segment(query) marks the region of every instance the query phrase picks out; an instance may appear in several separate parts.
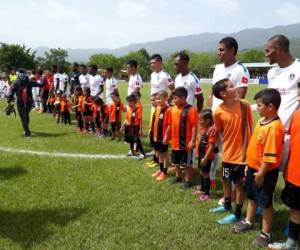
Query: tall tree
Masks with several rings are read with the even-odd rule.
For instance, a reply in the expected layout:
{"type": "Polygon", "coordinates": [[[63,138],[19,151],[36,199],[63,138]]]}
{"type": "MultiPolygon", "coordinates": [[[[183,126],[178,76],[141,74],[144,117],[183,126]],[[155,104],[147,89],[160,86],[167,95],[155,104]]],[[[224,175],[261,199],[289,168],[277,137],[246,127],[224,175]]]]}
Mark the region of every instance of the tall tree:
{"type": "Polygon", "coordinates": [[[36,52],[31,51],[31,48],[26,48],[26,46],[24,45],[12,44],[0,43],[0,70],[6,72],[10,71],[13,68],[17,69],[18,68],[31,69],[35,67],[35,54],[36,52]]]}
{"type": "Polygon", "coordinates": [[[68,53],[66,50],[59,48],[55,49],[50,49],[50,51],[49,52],[45,52],[45,56],[44,65],[46,68],[50,68],[51,66],[52,65],[65,66],[66,68],[70,66],[70,63],[67,61],[68,53]]]}

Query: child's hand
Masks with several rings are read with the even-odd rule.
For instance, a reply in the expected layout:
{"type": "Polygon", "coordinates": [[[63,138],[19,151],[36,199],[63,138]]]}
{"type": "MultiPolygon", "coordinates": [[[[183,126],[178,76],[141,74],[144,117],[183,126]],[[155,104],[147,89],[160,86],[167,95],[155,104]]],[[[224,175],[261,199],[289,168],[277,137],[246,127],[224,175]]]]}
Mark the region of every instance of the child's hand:
{"type": "Polygon", "coordinates": [[[258,171],[259,172],[254,173],[255,179],[254,177],[254,181],[257,187],[262,187],[264,182],[264,175],[262,174],[258,171]]]}
{"type": "Polygon", "coordinates": [[[192,139],[187,146],[187,150],[190,151],[195,147],[195,143],[192,139]]]}
{"type": "Polygon", "coordinates": [[[201,165],[203,167],[207,165],[207,159],[206,158],[202,158],[200,163],[200,167],[201,165]]]}

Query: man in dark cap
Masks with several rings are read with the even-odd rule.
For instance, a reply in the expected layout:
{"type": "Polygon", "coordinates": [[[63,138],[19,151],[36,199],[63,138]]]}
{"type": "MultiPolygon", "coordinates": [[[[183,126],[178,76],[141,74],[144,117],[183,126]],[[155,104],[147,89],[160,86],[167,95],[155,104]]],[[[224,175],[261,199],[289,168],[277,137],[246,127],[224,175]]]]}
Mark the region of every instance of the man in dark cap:
{"type": "Polygon", "coordinates": [[[29,129],[29,114],[32,108],[33,103],[32,90],[33,87],[43,87],[45,83],[43,82],[40,84],[29,79],[24,69],[19,69],[17,73],[17,78],[15,82],[13,84],[10,91],[9,95],[7,99],[8,105],[11,105],[11,103],[14,99],[14,94],[16,94],[17,98],[17,107],[24,131],[24,136],[27,137],[31,137],[31,133],[29,129]]]}

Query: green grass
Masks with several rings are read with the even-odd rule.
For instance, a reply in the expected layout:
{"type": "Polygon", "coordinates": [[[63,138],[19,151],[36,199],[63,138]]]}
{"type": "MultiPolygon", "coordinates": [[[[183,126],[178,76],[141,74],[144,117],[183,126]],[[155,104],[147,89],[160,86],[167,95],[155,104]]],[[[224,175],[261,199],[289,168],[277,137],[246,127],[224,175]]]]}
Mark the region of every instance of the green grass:
{"type": "MultiPolygon", "coordinates": [[[[251,249],[251,240],[257,235],[260,224],[259,220],[255,231],[244,235],[235,235],[231,233],[231,226],[218,226],[215,221],[223,215],[208,214],[208,209],[214,206],[222,194],[220,182],[211,202],[201,204],[189,193],[180,193],[177,186],[171,186],[167,183],[156,183],[150,176],[153,170],[145,167],[143,162],[139,162],[133,159],[105,160],[95,160],[43,157],[0,152],[0,249],[251,249]]],[[[23,138],[19,118],[7,117],[1,112],[0,147],[57,152],[113,154],[125,154],[129,148],[123,143],[111,142],[107,139],[102,139],[76,134],[74,126],[56,124],[51,116],[31,113],[31,129],[34,137],[28,140],[23,138]]],[[[282,228],[288,216],[288,209],[281,204],[277,203],[274,231],[275,237],[282,238],[282,228]]],[[[144,108],[144,125],[145,134],[149,115],[149,85],[142,88],[144,108]]],[[[248,95],[250,102],[258,90],[262,86],[251,86],[248,95]]],[[[204,85],[205,97],[209,91],[209,86],[204,85]]],[[[282,180],[277,191],[277,201],[282,185],[282,180]]],[[[126,87],[124,84],[121,88],[121,93],[125,93],[126,87]]],[[[149,150],[147,138],[143,138],[144,143],[149,150]]],[[[4,102],[0,102],[0,108],[4,109],[4,102]]]]}

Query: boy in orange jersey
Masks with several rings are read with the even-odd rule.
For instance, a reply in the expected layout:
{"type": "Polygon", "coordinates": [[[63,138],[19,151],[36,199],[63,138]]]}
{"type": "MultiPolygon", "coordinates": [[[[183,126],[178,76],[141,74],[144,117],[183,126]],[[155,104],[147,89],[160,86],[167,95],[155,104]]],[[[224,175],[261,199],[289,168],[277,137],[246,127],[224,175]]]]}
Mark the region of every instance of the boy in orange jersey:
{"type": "Polygon", "coordinates": [[[172,144],[172,154],[171,161],[176,170],[176,174],[175,178],[171,182],[171,184],[181,183],[183,178],[182,175],[183,169],[185,173],[185,181],[182,187],[182,191],[186,191],[192,187],[192,179],[194,171],[193,168],[195,157],[195,145],[198,122],[198,114],[196,109],[192,106],[187,103],[186,99],[188,95],[187,90],[183,87],[178,87],[172,93],[175,106],[171,108],[170,115],[167,123],[168,125],[166,133],[164,137],[163,144],[167,145],[171,138],[172,144]]]}
{"type": "Polygon", "coordinates": [[[262,230],[258,237],[251,244],[256,247],[267,247],[271,240],[271,231],[273,216],[273,196],[278,177],[281,154],[284,144],[284,127],[278,116],[278,111],[281,101],[280,93],[274,89],[269,88],[261,91],[254,96],[257,104],[257,109],[262,119],[257,123],[249,144],[247,151],[247,168],[245,189],[248,197],[248,205],[246,219],[242,220],[234,225],[234,231],[237,233],[241,233],[246,232],[253,228],[253,225],[256,213],[256,209],[259,205],[263,209],[262,230]]]}
{"type": "Polygon", "coordinates": [[[104,103],[102,99],[103,98],[98,97],[94,97],[93,102],[92,108],[93,116],[93,122],[91,123],[92,129],[92,131],[96,133],[95,135],[98,137],[101,137],[101,117],[101,113],[102,107],[104,103]]]}
{"type": "Polygon", "coordinates": [[[59,90],[58,90],[55,95],[55,99],[54,103],[55,111],[53,114],[53,116],[57,118],[57,123],[60,123],[61,115],[61,100],[62,92],[59,90]]]}
{"type": "MultiPolygon", "coordinates": [[[[141,93],[138,91],[139,92],[135,92],[134,95],[135,95],[137,100],[136,106],[139,110],[140,108],[140,111],[143,115],[143,107],[141,101],[141,93]]],[[[140,130],[140,136],[144,135],[143,134],[143,130],[142,128],[143,126],[142,121],[141,119],[140,130]]]]}
{"type": "Polygon", "coordinates": [[[76,86],[74,93],[73,100],[73,108],[75,112],[75,118],[76,116],[78,130],[81,132],[82,131],[84,126],[83,125],[83,120],[81,112],[81,104],[83,96],[82,92],[82,88],[80,86],[76,86]]]}
{"type": "Polygon", "coordinates": [[[228,224],[236,222],[240,219],[244,200],[244,191],[243,187],[245,174],[246,158],[246,152],[252,131],[253,117],[249,103],[237,97],[235,88],[233,82],[228,79],[222,79],[213,86],[213,93],[216,98],[223,100],[223,101],[214,111],[213,115],[216,131],[220,133],[222,137],[222,176],[225,202],[224,205],[211,209],[210,212],[231,212],[231,204],[232,182],[235,186],[236,190],[236,206],[234,211],[217,222],[220,224],[228,224]]]}
{"type": "MultiPolygon", "coordinates": [[[[271,249],[278,250],[282,249],[293,250],[300,248],[298,242],[300,234],[300,170],[299,166],[300,158],[299,154],[300,150],[300,109],[299,109],[293,113],[290,126],[289,133],[291,137],[290,144],[289,159],[286,167],[284,171],[285,186],[282,192],[281,197],[282,201],[290,208],[290,213],[288,227],[288,239],[284,242],[278,242],[267,245],[271,249]]],[[[300,82],[298,82],[298,100],[300,104],[300,82]]]]}
{"type": "Polygon", "coordinates": [[[155,177],[157,181],[162,181],[167,178],[168,164],[169,159],[168,154],[168,144],[163,144],[163,140],[166,134],[166,132],[170,115],[171,108],[169,108],[168,103],[168,93],[164,90],[160,90],[156,95],[156,99],[157,107],[154,115],[153,130],[153,134],[154,150],[158,153],[159,161],[159,170],[155,172],[152,176],[155,177]]]}
{"type": "Polygon", "coordinates": [[[140,160],[144,159],[145,155],[145,154],[140,138],[140,129],[142,118],[142,114],[141,109],[137,108],[137,100],[136,96],[134,94],[127,96],[126,100],[127,102],[127,108],[126,117],[124,122],[120,129],[120,133],[124,128],[125,130],[125,141],[130,144],[130,149],[128,153],[128,156],[134,156],[135,152],[139,151],[140,153],[138,157],[139,161],[140,160]]]}
{"type": "Polygon", "coordinates": [[[91,96],[91,93],[90,88],[85,88],[83,92],[83,97],[80,104],[81,106],[82,115],[83,119],[84,127],[84,133],[88,133],[89,131],[89,127],[93,125],[93,112],[92,110],[93,100],[91,96]]]}
{"type": "Polygon", "coordinates": [[[62,119],[62,123],[67,124],[71,124],[71,118],[70,114],[71,110],[71,102],[67,99],[67,95],[65,94],[63,94],[61,98],[60,106],[60,110],[62,119]]]}
{"type": "Polygon", "coordinates": [[[111,126],[112,132],[112,136],[111,140],[115,140],[116,136],[120,142],[121,140],[121,135],[119,132],[119,131],[121,127],[122,117],[122,112],[125,112],[125,108],[123,104],[120,100],[119,93],[117,92],[113,92],[111,95],[112,102],[109,104],[108,105],[108,110],[109,122],[111,126]]]}
{"type": "Polygon", "coordinates": [[[47,112],[49,113],[53,113],[55,110],[54,101],[55,103],[55,94],[53,93],[52,92],[48,98],[47,103],[47,112]]]}

